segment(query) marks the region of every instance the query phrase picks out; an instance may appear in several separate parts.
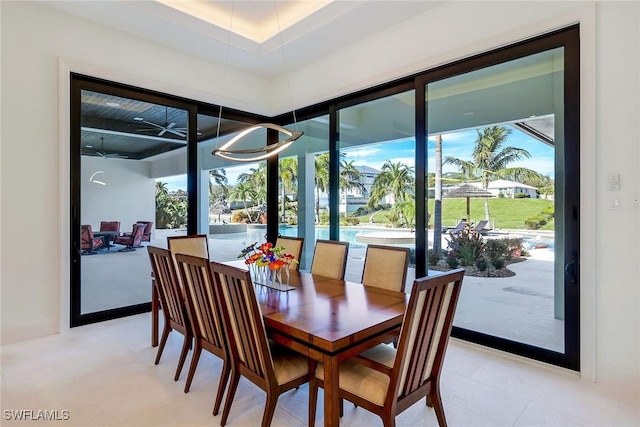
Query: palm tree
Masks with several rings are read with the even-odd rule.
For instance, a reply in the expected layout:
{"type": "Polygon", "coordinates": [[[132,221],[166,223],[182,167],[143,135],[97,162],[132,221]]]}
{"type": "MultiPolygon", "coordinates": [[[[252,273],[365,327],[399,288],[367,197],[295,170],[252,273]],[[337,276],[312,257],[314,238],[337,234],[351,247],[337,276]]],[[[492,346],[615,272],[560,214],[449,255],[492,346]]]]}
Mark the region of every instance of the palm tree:
{"type": "Polygon", "coordinates": [[[443,162],[442,157],[442,135],[438,134],[435,138],[435,186],[434,203],[433,252],[434,256],[439,256],[441,251],[442,214],[442,166],[443,162]]]}
{"type": "Polygon", "coordinates": [[[247,205],[247,200],[255,201],[257,194],[251,183],[248,181],[241,181],[243,182],[238,182],[232,190],[230,195],[233,199],[242,201],[246,213],[248,218],[249,222],[253,221],[249,212],[247,205]]]}
{"type": "Polygon", "coordinates": [[[348,199],[347,190],[358,190],[361,194],[366,195],[366,189],[363,183],[364,175],[353,163],[354,161],[347,162],[346,160],[342,160],[340,166],[340,171],[339,184],[341,191],[343,191],[345,195],[345,216],[348,216],[348,199]]]}
{"type": "Polygon", "coordinates": [[[323,192],[328,194],[329,186],[329,153],[324,153],[315,156],[315,177],[316,199],[316,212],[317,222],[320,223],[320,193],[323,192]]]}
{"type": "Polygon", "coordinates": [[[228,180],[225,169],[214,169],[209,171],[209,207],[211,208],[217,205],[218,211],[218,219],[220,219],[220,209],[222,205],[224,205],[229,195],[228,180]]]}
{"type": "Polygon", "coordinates": [[[389,160],[386,160],[381,169],[381,173],[376,176],[372,185],[368,205],[374,208],[385,196],[390,195],[394,197],[394,203],[399,203],[413,197],[414,173],[413,168],[401,162],[393,163],[389,160]]]}
{"type": "MultiPolygon", "coordinates": [[[[483,189],[487,190],[490,177],[519,181],[539,178],[540,174],[530,169],[520,167],[512,168],[506,167],[512,162],[526,158],[531,158],[531,154],[525,149],[510,146],[504,147],[503,146],[512,130],[502,126],[494,126],[477,130],[477,137],[472,155],[472,160],[464,160],[446,156],[444,164],[454,164],[468,179],[481,179],[483,189]]],[[[485,198],[485,219],[490,221],[490,216],[488,198],[485,198]]]]}
{"type": "Polygon", "coordinates": [[[169,192],[168,193],[167,183],[159,181],[156,181],[156,198],[161,197],[167,197],[169,192]]]}
{"type": "Polygon", "coordinates": [[[297,181],[297,175],[298,163],[296,158],[286,158],[279,161],[279,176],[282,200],[281,215],[281,220],[284,221],[286,217],[286,192],[293,192],[297,181]]]}
{"type": "MultiPolygon", "coordinates": [[[[371,188],[371,194],[367,205],[372,208],[379,204],[382,199],[387,195],[391,195],[394,200],[395,209],[399,216],[399,220],[401,223],[404,216],[402,209],[397,209],[407,201],[414,198],[414,175],[413,168],[401,162],[393,163],[389,160],[386,160],[382,167],[381,173],[375,177],[374,181],[371,188]]],[[[408,218],[404,218],[404,223],[407,223],[408,218]]]]}
{"type": "Polygon", "coordinates": [[[252,185],[254,192],[254,200],[260,205],[266,201],[266,191],[267,185],[266,170],[267,166],[266,162],[260,162],[257,168],[251,168],[249,173],[243,173],[238,176],[239,183],[246,183],[252,185]]]}

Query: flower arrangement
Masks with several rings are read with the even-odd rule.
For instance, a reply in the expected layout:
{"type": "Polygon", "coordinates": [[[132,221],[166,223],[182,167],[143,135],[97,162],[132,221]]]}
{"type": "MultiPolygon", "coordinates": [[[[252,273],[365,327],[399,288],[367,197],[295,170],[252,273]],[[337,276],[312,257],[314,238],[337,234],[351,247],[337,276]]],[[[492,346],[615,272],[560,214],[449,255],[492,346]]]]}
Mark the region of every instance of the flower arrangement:
{"type": "Polygon", "coordinates": [[[281,277],[280,273],[283,268],[289,277],[289,265],[300,262],[292,255],[284,252],[285,248],[281,246],[274,247],[273,243],[267,242],[263,243],[258,246],[258,241],[242,250],[237,258],[245,258],[245,264],[249,266],[250,271],[256,276],[259,276],[261,271],[265,275],[267,270],[274,274],[267,275],[273,280],[281,281],[281,277]]]}

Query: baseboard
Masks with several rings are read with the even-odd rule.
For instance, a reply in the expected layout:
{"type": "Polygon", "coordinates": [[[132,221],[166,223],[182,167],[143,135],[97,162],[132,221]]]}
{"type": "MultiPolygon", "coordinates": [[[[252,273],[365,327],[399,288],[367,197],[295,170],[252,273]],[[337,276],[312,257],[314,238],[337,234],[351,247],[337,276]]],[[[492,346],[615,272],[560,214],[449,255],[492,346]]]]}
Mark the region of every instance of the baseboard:
{"type": "Polygon", "coordinates": [[[617,367],[601,363],[597,363],[597,383],[613,390],[623,398],[625,397],[635,399],[635,403],[637,403],[638,393],[640,389],[640,372],[623,372],[617,367]]]}
{"type": "Polygon", "coordinates": [[[14,325],[2,325],[0,344],[4,345],[13,343],[56,334],[59,332],[59,325],[57,319],[50,319],[44,321],[14,325]]]}

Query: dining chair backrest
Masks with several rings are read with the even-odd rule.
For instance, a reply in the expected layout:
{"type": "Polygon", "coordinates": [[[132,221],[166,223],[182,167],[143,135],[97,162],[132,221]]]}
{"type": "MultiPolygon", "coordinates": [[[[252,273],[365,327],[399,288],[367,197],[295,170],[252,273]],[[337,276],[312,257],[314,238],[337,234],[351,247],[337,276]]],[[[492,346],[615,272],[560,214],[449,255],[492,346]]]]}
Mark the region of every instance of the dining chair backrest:
{"type": "Polygon", "coordinates": [[[209,264],[208,258],[186,255],[179,253],[174,255],[178,266],[178,271],[184,290],[185,299],[195,338],[203,340],[219,350],[222,355],[226,350],[223,334],[223,327],[220,312],[220,306],[214,290],[214,279],[209,264]]]}
{"type": "Polygon", "coordinates": [[[177,276],[173,259],[169,250],[149,245],[147,248],[156,286],[158,293],[162,309],[165,317],[165,321],[170,320],[186,328],[188,325],[188,320],[186,317],[185,303],[183,299],[181,291],[178,285],[177,276]]]}
{"type": "Polygon", "coordinates": [[[400,402],[405,400],[411,404],[424,395],[424,383],[438,381],[449,338],[464,273],[464,269],[456,269],[442,274],[415,279],[401,331],[387,399],[398,399],[398,407],[407,407],[400,402]]]}
{"type": "Polygon", "coordinates": [[[281,236],[277,238],[275,247],[281,246],[285,248],[284,251],[285,253],[293,255],[298,262],[295,262],[290,265],[290,269],[298,270],[300,264],[304,239],[300,237],[287,237],[281,236]]]}
{"type": "Polygon", "coordinates": [[[175,236],[167,237],[167,241],[168,247],[172,254],[173,255],[180,253],[181,254],[195,256],[209,259],[208,236],[204,234],[196,234],[198,235],[175,236]]]}
{"type": "Polygon", "coordinates": [[[404,292],[409,256],[409,248],[368,244],[367,248],[362,278],[361,283],[367,286],[371,286],[404,292]]]}
{"type": "Polygon", "coordinates": [[[328,240],[320,240],[319,238],[316,242],[311,268],[311,273],[335,279],[344,279],[347,257],[349,243],[340,241],[328,240]]]}
{"type": "Polygon", "coordinates": [[[239,367],[241,375],[264,388],[268,388],[268,384],[276,384],[273,364],[263,319],[253,287],[249,271],[212,261],[211,265],[215,281],[214,286],[221,304],[224,329],[228,342],[230,355],[235,366],[239,367]]]}
{"type": "MultiPolygon", "coordinates": [[[[167,244],[172,256],[174,260],[176,271],[178,271],[178,268],[176,258],[176,254],[180,254],[194,256],[209,259],[208,240],[208,236],[203,234],[197,235],[175,236],[167,237],[167,244]]],[[[178,283],[182,288],[182,278],[178,273],[178,283]]]]}

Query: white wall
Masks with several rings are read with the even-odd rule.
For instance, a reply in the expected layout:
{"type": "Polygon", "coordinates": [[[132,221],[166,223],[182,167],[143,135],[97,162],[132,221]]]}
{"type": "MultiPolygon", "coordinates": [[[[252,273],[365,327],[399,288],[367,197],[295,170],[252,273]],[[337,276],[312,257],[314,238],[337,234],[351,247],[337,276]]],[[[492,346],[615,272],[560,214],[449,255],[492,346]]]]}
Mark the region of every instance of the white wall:
{"type": "MultiPolygon", "coordinates": [[[[448,2],[405,25],[396,27],[351,46],[336,49],[331,55],[294,71],[290,77],[298,106],[305,105],[577,22],[581,22],[581,257],[582,363],[583,375],[620,386],[640,386],[640,230],[637,226],[640,213],[629,211],[631,193],[640,193],[639,112],[640,86],[640,3],[611,1],[591,6],[575,2],[448,2]],[[622,189],[615,195],[621,199],[620,211],[607,209],[612,194],[606,190],[606,174],[620,172],[622,189]]],[[[68,120],[65,79],[58,80],[58,58],[63,58],[62,73],[68,67],[115,80],[242,109],[269,114],[289,109],[276,94],[289,92],[285,76],[272,83],[243,72],[229,72],[235,83],[213,89],[210,84],[223,68],[203,60],[26,3],[2,2],[2,129],[1,188],[2,342],[49,334],[63,328],[68,315],[65,305],[68,289],[68,120]],[[32,242],[59,242],[58,248],[32,242]],[[215,89],[228,91],[216,95],[215,89]]]]}
{"type": "Polygon", "coordinates": [[[101,221],[121,221],[121,232],[131,232],[133,224],[139,221],[155,221],[155,180],[149,176],[150,163],[133,160],[82,156],[81,161],[81,224],[91,224],[94,231],[98,230],[101,221]],[[107,184],[105,186],[89,182],[89,178],[96,171],[104,171],[95,178],[107,184]]]}

